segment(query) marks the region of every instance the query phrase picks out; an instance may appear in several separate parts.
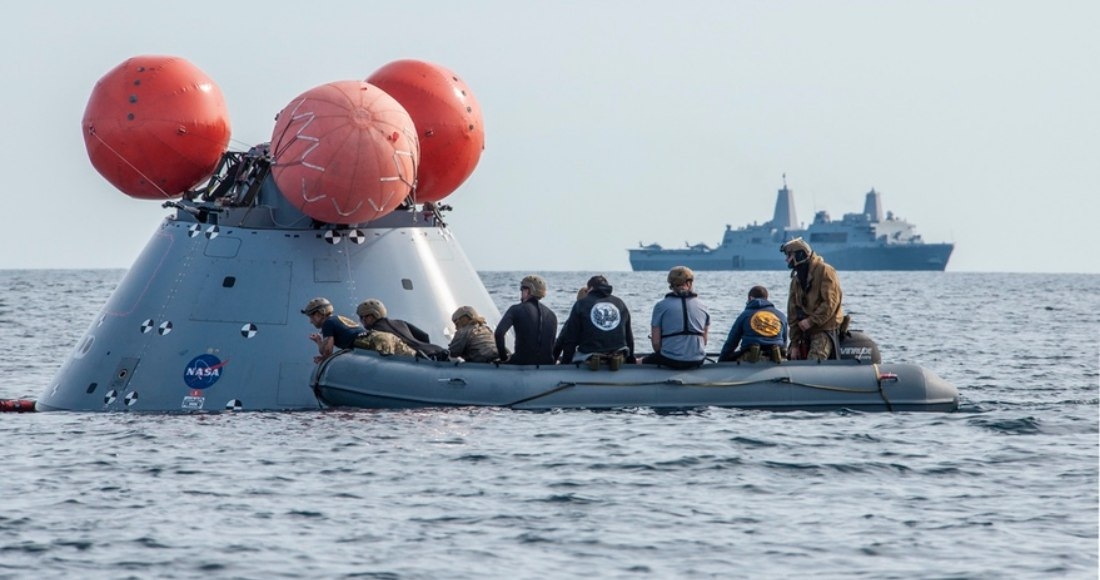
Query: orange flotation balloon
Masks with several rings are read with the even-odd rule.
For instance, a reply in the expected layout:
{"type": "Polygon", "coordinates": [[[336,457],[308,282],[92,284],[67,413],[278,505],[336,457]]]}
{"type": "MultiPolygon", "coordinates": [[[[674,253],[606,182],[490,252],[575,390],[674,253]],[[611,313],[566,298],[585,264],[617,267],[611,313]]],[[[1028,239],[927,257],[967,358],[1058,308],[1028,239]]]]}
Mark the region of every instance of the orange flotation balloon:
{"type": "Polygon", "coordinates": [[[118,189],[134,198],[161,199],[177,197],[212,174],[229,141],[230,128],[228,111],[220,89],[205,73],[184,59],[170,56],[139,56],[127,60],[110,71],[97,82],[85,110],[82,125],[87,152],[95,169],[118,189]]]}
{"type": "Polygon", "coordinates": [[[388,214],[406,199],[415,181],[419,152],[415,126],[406,110],[382,89],[363,81],[339,81],[313,88],[296,98],[279,113],[271,142],[274,161],[272,172],[276,183],[285,197],[305,214],[319,221],[335,224],[352,224],[370,221],[388,214]]]}
{"type": "Polygon", "coordinates": [[[449,195],[467,179],[477,165],[484,146],[484,131],[481,110],[471,90],[455,73],[441,66],[417,60],[399,60],[388,64],[373,73],[366,81],[383,89],[397,100],[410,114],[417,128],[421,150],[421,159],[416,187],[416,201],[433,203],[449,195]]]}

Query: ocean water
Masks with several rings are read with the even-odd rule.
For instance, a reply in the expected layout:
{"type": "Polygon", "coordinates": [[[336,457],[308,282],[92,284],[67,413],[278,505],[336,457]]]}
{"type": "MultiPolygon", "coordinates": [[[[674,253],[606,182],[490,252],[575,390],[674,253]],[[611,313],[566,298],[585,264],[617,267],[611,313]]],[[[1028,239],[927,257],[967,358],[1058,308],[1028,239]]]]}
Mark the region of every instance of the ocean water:
{"type": "MultiPolygon", "coordinates": [[[[1096,578],[1098,550],[1098,453],[1100,438],[1100,276],[949,273],[842,273],[846,307],[859,327],[878,341],[885,360],[919,363],[958,386],[963,408],[952,414],[781,413],[719,409],[660,414],[645,410],[533,413],[491,409],[158,415],[44,413],[0,414],[0,438],[5,446],[0,474],[0,578],[788,578],[1096,578]]],[[[0,398],[38,397],[124,272],[123,271],[0,271],[0,398]]],[[[786,302],[786,272],[698,273],[697,289],[713,313],[712,350],[718,350],[751,285],[766,284],[777,304],[786,302]]],[[[664,293],[663,273],[605,273],[633,311],[636,334],[644,345],[651,305],[664,293]]],[[[548,304],[564,319],[576,290],[593,272],[550,272],[548,304]]],[[[501,310],[517,299],[519,272],[482,275],[501,310]]]]}

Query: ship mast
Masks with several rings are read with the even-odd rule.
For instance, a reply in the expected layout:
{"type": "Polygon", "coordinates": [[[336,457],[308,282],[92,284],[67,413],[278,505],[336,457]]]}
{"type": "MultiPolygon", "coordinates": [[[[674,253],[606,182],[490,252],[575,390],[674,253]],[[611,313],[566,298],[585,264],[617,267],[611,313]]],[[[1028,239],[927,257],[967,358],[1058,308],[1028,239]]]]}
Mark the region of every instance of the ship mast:
{"type": "Polygon", "coordinates": [[[798,222],[792,193],[787,186],[785,173],[782,173],[783,186],[778,192],[772,220],[770,224],[772,228],[780,230],[790,230],[798,228],[798,222]]]}

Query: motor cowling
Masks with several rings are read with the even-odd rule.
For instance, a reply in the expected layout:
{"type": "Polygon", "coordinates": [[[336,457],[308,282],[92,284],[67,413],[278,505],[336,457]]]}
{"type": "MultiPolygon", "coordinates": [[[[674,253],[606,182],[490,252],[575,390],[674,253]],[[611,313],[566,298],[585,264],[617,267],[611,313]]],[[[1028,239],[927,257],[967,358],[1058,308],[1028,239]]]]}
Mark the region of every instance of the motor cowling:
{"type": "Polygon", "coordinates": [[[842,360],[855,360],[866,363],[881,364],[881,355],[877,343],[866,334],[858,330],[849,330],[840,337],[839,353],[842,360]]]}

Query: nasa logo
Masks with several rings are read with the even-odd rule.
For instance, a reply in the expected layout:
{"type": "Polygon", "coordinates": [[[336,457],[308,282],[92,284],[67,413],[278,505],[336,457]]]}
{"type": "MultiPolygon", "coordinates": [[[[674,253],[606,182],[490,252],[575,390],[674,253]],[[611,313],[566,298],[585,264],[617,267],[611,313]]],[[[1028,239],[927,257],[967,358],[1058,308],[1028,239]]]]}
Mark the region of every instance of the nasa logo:
{"type": "Polygon", "coordinates": [[[621,320],[621,315],[619,310],[614,304],[607,302],[600,302],[595,305],[592,310],[590,316],[591,322],[599,329],[605,331],[609,331],[618,327],[621,320]]]}
{"type": "Polygon", "coordinates": [[[184,371],[183,377],[187,386],[192,389],[203,389],[208,388],[220,379],[222,369],[228,361],[221,361],[218,357],[208,354],[204,354],[195,357],[188,363],[184,371]]]}

